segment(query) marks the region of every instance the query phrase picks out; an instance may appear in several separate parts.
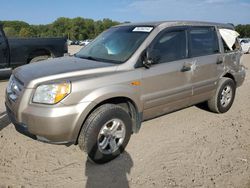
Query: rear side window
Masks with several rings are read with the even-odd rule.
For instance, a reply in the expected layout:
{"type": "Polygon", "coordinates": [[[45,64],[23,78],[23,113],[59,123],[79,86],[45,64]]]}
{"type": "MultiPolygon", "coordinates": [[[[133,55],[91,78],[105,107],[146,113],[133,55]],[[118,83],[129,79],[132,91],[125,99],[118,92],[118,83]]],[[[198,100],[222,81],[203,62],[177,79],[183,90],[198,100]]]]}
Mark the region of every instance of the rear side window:
{"type": "Polygon", "coordinates": [[[208,55],[216,53],[220,52],[219,51],[218,38],[216,32],[215,33],[215,28],[211,27],[205,27],[201,28],[192,28],[189,33],[190,39],[190,53],[191,57],[194,57],[208,55]]]}
{"type": "Polygon", "coordinates": [[[163,33],[156,39],[151,48],[158,56],[158,63],[162,63],[179,60],[185,58],[186,58],[186,34],[185,30],[177,30],[175,31],[167,31],[163,33]]]}

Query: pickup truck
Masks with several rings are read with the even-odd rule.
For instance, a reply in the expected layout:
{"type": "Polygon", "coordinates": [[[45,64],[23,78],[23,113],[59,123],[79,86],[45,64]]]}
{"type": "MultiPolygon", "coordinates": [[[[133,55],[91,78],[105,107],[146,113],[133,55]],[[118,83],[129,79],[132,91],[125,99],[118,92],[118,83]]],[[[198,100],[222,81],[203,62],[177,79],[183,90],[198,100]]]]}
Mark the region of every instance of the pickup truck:
{"type": "Polygon", "coordinates": [[[14,68],[22,65],[39,61],[47,59],[51,57],[60,57],[67,53],[68,49],[66,41],[66,38],[10,38],[8,39],[5,34],[2,25],[0,25],[0,77],[10,74],[14,68]]]}

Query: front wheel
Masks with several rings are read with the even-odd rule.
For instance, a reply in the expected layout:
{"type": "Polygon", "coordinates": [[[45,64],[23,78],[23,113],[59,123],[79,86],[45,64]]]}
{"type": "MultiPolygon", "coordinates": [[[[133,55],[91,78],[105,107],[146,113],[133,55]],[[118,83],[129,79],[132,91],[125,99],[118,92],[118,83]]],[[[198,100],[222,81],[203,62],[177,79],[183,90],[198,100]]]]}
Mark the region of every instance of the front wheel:
{"type": "Polygon", "coordinates": [[[123,152],[130,138],[132,130],[132,121],[130,116],[126,110],[119,106],[111,104],[106,104],[99,107],[91,113],[84,124],[79,136],[78,141],[79,147],[87,153],[90,160],[96,163],[102,164],[108,162],[112,160],[118,156],[123,152]]]}
{"type": "Polygon", "coordinates": [[[224,113],[228,111],[231,107],[233,103],[235,96],[236,89],[236,85],[234,81],[232,79],[223,77],[224,78],[221,78],[218,84],[215,94],[208,102],[208,106],[211,111],[218,113],[224,113]]]}

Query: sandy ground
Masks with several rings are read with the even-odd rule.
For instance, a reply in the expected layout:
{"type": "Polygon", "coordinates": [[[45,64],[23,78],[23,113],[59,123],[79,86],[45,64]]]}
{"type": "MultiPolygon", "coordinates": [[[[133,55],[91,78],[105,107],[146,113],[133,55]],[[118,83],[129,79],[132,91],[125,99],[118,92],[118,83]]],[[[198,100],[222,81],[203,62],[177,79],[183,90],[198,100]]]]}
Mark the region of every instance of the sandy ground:
{"type": "Polygon", "coordinates": [[[68,50],[71,55],[77,52],[82,48],[84,47],[77,45],[72,45],[68,47],[68,50]]]}
{"type": "MultiPolygon", "coordinates": [[[[238,89],[234,105],[228,113],[220,115],[212,113],[195,106],[178,111],[143,123],[142,128],[138,134],[132,136],[125,153],[110,163],[103,165],[94,165],[88,162],[85,154],[76,146],[61,146],[42,143],[30,139],[16,132],[13,126],[5,117],[0,115],[0,188],[5,187],[69,187],[73,188],[84,187],[139,187],[143,188],[148,187],[187,187],[250,188],[250,83],[249,70],[247,70],[248,75],[243,86],[238,89]]],[[[4,90],[6,86],[7,82],[0,82],[0,112],[4,112],[4,90]]],[[[246,55],[243,57],[246,67],[250,67],[250,55],[246,55]]],[[[70,47],[71,50],[77,51],[76,47],[70,47]]]]}

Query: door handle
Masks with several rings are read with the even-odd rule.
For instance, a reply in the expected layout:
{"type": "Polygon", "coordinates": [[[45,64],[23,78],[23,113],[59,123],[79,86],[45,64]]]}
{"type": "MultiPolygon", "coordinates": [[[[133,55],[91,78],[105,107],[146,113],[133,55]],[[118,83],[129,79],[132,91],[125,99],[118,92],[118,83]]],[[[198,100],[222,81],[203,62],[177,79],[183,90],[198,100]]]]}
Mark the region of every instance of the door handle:
{"type": "Polygon", "coordinates": [[[219,60],[215,63],[218,64],[222,64],[224,62],[221,60],[219,60]]]}
{"type": "Polygon", "coordinates": [[[185,64],[184,64],[181,70],[181,72],[186,72],[191,70],[191,66],[193,65],[189,64],[191,65],[187,64],[189,65],[185,64]]]}
{"type": "Polygon", "coordinates": [[[225,58],[223,56],[219,56],[217,59],[216,64],[222,64],[223,63],[225,58]]]}

